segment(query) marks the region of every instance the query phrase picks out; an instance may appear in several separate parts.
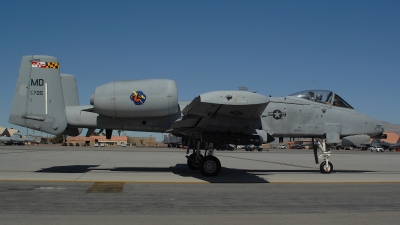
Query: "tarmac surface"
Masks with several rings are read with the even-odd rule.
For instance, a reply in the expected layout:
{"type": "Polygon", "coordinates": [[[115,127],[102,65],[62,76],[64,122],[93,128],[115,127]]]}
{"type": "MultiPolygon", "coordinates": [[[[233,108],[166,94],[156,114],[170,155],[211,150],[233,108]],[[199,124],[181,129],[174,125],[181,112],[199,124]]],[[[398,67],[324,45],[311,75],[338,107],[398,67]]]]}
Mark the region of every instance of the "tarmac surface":
{"type": "Polygon", "coordinates": [[[22,146],[0,146],[0,224],[189,224],[241,224],[245,223],[258,224],[321,224],[369,224],[378,223],[397,224],[400,219],[400,152],[375,152],[355,150],[346,151],[342,150],[333,151],[330,158],[335,170],[330,174],[321,174],[316,164],[311,150],[274,149],[250,152],[242,150],[232,151],[215,151],[214,155],[220,159],[222,166],[220,174],[216,177],[203,177],[199,171],[190,170],[186,164],[186,149],[166,148],[106,147],[22,146]]]}

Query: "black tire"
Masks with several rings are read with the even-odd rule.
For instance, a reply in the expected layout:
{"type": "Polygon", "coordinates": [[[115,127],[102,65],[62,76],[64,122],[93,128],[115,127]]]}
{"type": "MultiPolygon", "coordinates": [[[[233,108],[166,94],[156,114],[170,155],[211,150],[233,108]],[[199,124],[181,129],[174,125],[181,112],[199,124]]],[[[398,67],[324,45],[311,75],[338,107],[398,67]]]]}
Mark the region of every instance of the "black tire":
{"type": "Polygon", "coordinates": [[[320,172],[323,173],[328,173],[328,174],[332,172],[333,170],[333,165],[330,161],[329,164],[328,170],[325,170],[324,165],[325,167],[326,161],[323,161],[320,165],[320,172]]]}
{"type": "MultiPolygon", "coordinates": [[[[198,170],[199,168],[199,164],[195,163],[195,154],[191,154],[187,160],[187,164],[190,169],[193,170],[198,170]]],[[[200,154],[200,158],[203,159],[203,155],[200,154]]],[[[201,160],[200,161],[201,163],[201,160]]]]}
{"type": "Polygon", "coordinates": [[[203,158],[200,163],[199,169],[203,176],[214,176],[218,175],[221,169],[221,164],[218,158],[215,157],[211,155],[210,155],[203,158]]]}

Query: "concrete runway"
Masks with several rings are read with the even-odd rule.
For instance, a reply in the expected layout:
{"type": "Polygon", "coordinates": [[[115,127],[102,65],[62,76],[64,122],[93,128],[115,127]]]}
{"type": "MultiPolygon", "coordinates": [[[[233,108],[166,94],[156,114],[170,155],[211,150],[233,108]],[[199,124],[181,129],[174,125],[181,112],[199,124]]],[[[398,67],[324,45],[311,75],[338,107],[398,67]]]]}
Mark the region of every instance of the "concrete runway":
{"type": "Polygon", "coordinates": [[[172,148],[152,148],[114,147],[96,148],[92,147],[0,146],[0,221],[4,224],[94,224],[133,224],[202,224],[206,223],[221,224],[263,224],[267,223],[278,224],[296,223],[301,224],[363,224],[380,223],[397,224],[400,219],[400,153],[390,152],[381,153],[355,150],[349,151],[332,151],[331,159],[334,167],[334,172],[330,174],[320,174],[318,167],[314,162],[311,150],[281,150],[275,149],[261,152],[231,151],[216,151],[215,155],[220,159],[222,166],[221,173],[216,177],[204,177],[197,171],[190,170],[186,165],[185,150],[172,148]]]}

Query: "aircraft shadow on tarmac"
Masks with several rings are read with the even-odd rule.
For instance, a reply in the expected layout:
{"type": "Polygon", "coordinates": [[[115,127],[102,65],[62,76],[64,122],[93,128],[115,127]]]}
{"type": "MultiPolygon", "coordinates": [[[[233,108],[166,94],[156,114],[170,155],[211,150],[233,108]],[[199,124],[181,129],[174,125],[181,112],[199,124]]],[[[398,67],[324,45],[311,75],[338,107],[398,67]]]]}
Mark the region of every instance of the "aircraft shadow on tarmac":
{"type": "MultiPolygon", "coordinates": [[[[42,169],[34,172],[43,173],[86,173],[92,171],[104,171],[127,172],[170,172],[183,177],[190,177],[206,181],[212,183],[270,183],[266,180],[257,175],[267,176],[276,173],[287,173],[320,174],[319,170],[281,170],[258,170],[236,169],[222,167],[220,174],[215,177],[205,177],[198,171],[189,169],[186,164],[176,164],[175,166],[167,167],[125,167],[103,168],[96,168],[100,165],[79,165],[57,166],[42,169]]],[[[336,170],[331,173],[356,173],[375,172],[377,171],[350,170],[336,170]]]]}

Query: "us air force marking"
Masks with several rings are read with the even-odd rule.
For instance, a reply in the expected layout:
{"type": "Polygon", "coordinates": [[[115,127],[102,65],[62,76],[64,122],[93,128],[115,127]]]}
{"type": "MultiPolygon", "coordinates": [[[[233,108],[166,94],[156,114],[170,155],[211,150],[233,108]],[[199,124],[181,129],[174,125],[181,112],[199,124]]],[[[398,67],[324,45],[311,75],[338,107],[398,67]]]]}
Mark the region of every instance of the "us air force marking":
{"type": "Polygon", "coordinates": [[[286,117],[286,113],[284,113],[279,110],[274,110],[273,112],[269,112],[268,115],[268,116],[272,116],[274,119],[279,120],[283,118],[281,117],[286,117]]]}

